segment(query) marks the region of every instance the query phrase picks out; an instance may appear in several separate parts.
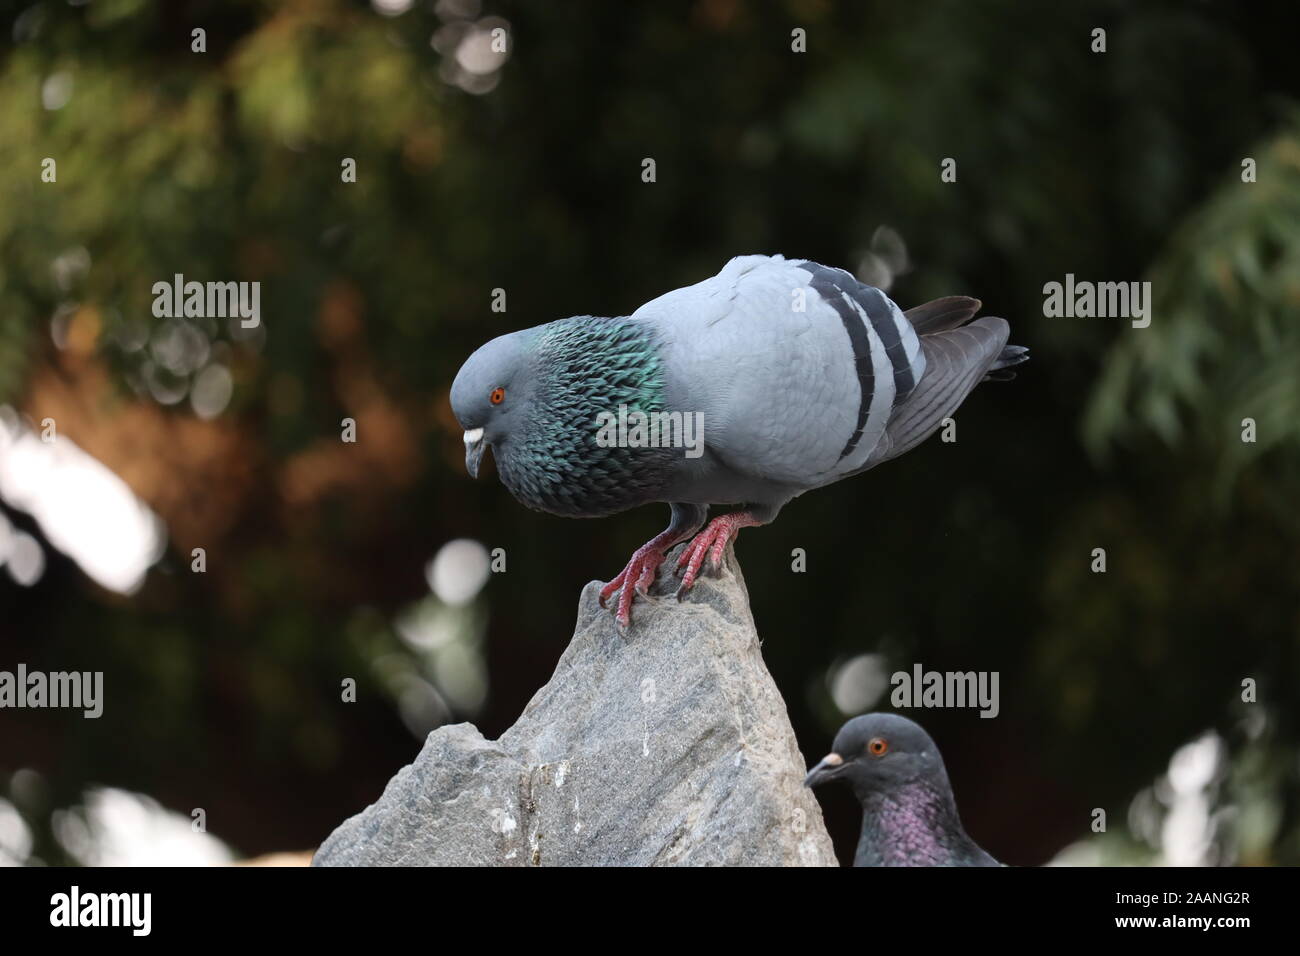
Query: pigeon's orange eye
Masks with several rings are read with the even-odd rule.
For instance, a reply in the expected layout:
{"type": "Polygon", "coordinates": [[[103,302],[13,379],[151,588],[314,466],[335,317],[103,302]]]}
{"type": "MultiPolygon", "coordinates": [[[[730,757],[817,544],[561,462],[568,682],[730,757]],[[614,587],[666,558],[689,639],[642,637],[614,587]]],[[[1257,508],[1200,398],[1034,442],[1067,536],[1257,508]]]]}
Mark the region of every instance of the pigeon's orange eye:
{"type": "Polygon", "coordinates": [[[888,751],[889,747],[888,743],[885,739],[877,737],[872,739],[868,744],[867,749],[873,755],[878,757],[883,755],[888,751]]]}
{"type": "Polygon", "coordinates": [[[501,404],[505,397],[505,391],[503,387],[496,387],[491,391],[489,398],[490,402],[494,405],[498,405],[501,404]]]}

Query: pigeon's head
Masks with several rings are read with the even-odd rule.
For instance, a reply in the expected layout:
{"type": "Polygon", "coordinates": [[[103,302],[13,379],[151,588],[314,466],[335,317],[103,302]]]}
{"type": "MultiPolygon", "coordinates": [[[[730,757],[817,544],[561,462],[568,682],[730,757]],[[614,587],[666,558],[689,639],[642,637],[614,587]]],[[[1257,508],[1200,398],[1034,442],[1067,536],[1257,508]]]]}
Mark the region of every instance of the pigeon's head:
{"type": "Polygon", "coordinates": [[[528,343],[530,329],[497,337],[476,350],[460,369],[452,385],[450,396],[453,411],[464,432],[467,471],[476,478],[484,449],[491,445],[499,455],[513,428],[520,425],[531,394],[533,378],[528,343]]]}
{"type": "Polygon", "coordinates": [[[804,784],[810,787],[829,781],[840,780],[848,782],[860,797],[875,792],[886,792],[919,780],[929,780],[937,774],[946,776],[940,754],[928,734],[917,723],[896,714],[874,713],[854,718],[846,723],[835,737],[832,751],[810,770],[804,784]]]}

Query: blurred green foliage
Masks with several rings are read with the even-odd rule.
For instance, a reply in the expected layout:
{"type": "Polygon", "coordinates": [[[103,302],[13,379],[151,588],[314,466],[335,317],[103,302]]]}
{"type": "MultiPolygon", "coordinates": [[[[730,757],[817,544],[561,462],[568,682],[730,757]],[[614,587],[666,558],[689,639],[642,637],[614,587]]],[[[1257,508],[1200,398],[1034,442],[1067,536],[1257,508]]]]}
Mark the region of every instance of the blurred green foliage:
{"type": "Polygon", "coordinates": [[[1145,334],[1128,337],[1109,353],[1086,419],[1086,436],[1095,451],[1105,454],[1108,443],[1155,434],[1170,448],[1200,453],[1222,497],[1249,466],[1260,466],[1252,478],[1258,485],[1267,474],[1279,520],[1293,524],[1300,516],[1294,497],[1300,441],[1300,323],[1295,319],[1300,302],[1300,113],[1289,115],[1281,129],[1249,151],[1242,177],[1254,177],[1250,188],[1230,179],[1172,233],[1170,244],[1148,271],[1156,294],[1155,311],[1166,320],[1145,334]],[[1241,440],[1249,419],[1254,425],[1254,441],[1241,440]]]}
{"type": "MultiPolygon", "coordinates": [[[[772,527],[742,534],[740,549],[765,650],[806,752],[823,750],[840,721],[826,675],[855,654],[882,653],[893,667],[1000,670],[1003,714],[918,713],[944,749],[970,831],[1003,860],[1036,864],[1088,831],[1090,809],[1109,806],[1114,822],[1181,744],[1214,727],[1263,768],[1274,827],[1252,861],[1300,863],[1298,767],[1297,405],[1297,80],[1279,5],[955,3],[699,2],[663,5],[424,2],[391,19],[362,3],[117,0],[77,6],[42,0],[7,21],[0,85],[0,398],[39,422],[59,381],[90,389],[50,334],[58,318],[113,375],[62,431],[117,469],[169,520],[174,547],[136,596],[102,593],[57,553],[35,588],[0,583],[0,662],[106,670],[114,701],[97,723],[49,713],[2,718],[0,770],[39,769],[49,792],[23,810],[36,823],[96,782],[141,790],[182,811],[205,806],[211,829],[247,852],[310,846],[374,796],[417,745],[398,718],[403,674],[436,689],[439,675],[395,630],[412,609],[437,617],[421,569],[443,542],[463,535],[506,550],[510,566],[448,630],[488,671],[487,701],[470,709],[444,698],[430,712],[501,732],[546,678],[569,636],[579,586],[612,573],[666,518],[653,510],[598,522],[569,522],[525,512],[494,480],[469,482],[445,394],[461,361],[489,336],[571,314],[623,314],[663,291],[707,277],[735,254],[774,251],[856,269],[879,225],[899,231],[913,264],[890,291],[904,307],[952,292],[978,295],[1035,355],[1016,383],[982,388],[963,410],[957,444],[931,443],[878,471],[794,502],[772,527]],[[178,272],[188,279],[262,281],[262,331],[198,322],[210,355],[232,369],[234,397],[217,422],[199,424],[185,399],[199,370],[161,367],[151,287],[178,272]],[[1155,321],[1142,331],[1118,320],[1043,318],[1042,286],[1070,272],[1085,280],[1154,282],[1155,321]],[[510,48],[496,71],[467,76],[458,55],[472,20],[492,16],[509,24],[510,48]],[[1238,700],[1242,677],[1256,677],[1269,732],[1247,736],[1238,700]],[[333,454],[342,417],[358,419],[358,465],[333,454]],[[210,572],[189,574],[189,549],[208,548],[210,572]],[[358,704],[339,703],[340,679],[358,679],[358,704]],[[1240,182],[1242,157],[1259,159],[1258,183],[1240,182]],[[789,573],[794,547],[808,551],[808,574],[789,573]],[[1108,29],[1108,53],[1091,53],[1091,29],[1108,29]],[[942,158],[957,158],[957,183],[939,180],[942,158]],[[1095,547],[1108,549],[1107,574],[1089,571],[1095,547]],[[1243,417],[1258,422],[1258,443],[1240,442],[1243,417]],[[508,290],[508,312],[490,312],[492,289],[508,290]],[[808,53],[791,53],[793,28],[807,29],[808,53]],[[164,396],[164,416],[127,419],[164,396]],[[44,157],[57,160],[58,183],[40,181],[44,157]],[[340,181],[343,158],[356,159],[357,183],[340,181]],[[656,159],[657,182],[641,182],[642,158],[656,159]],[[193,28],[207,30],[207,52],[191,52],[193,28]]],[[[857,810],[835,793],[825,803],[837,840],[852,845],[857,810]]],[[[62,859],[44,830],[39,855],[62,859]]]]}

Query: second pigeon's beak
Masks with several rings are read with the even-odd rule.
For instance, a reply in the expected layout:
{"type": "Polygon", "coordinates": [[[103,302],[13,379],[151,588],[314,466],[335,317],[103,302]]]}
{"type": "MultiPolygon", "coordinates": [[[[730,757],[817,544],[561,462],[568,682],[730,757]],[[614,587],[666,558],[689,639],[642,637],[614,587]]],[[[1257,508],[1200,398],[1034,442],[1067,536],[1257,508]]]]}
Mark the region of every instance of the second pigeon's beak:
{"type": "Polygon", "coordinates": [[[464,432],[464,439],[466,454],[466,467],[471,477],[477,478],[480,462],[484,451],[483,428],[477,428],[464,432]]]}
{"type": "Polygon", "coordinates": [[[808,772],[804,782],[804,787],[813,787],[836,777],[844,765],[844,758],[836,753],[832,752],[825,757],[808,772]]]}

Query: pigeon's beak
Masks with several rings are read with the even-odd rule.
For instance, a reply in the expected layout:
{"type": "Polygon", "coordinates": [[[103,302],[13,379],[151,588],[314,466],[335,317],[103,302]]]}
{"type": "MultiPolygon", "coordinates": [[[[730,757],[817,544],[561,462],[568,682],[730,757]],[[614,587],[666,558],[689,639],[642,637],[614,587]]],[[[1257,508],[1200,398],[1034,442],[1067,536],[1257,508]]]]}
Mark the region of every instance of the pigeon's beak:
{"type": "Polygon", "coordinates": [[[832,779],[836,777],[844,765],[844,759],[839,754],[832,752],[825,757],[808,772],[804,782],[804,787],[813,787],[832,779]]]}
{"type": "Polygon", "coordinates": [[[464,432],[464,439],[466,454],[466,467],[471,477],[477,478],[481,458],[484,450],[483,433],[483,428],[477,428],[464,432]]]}

